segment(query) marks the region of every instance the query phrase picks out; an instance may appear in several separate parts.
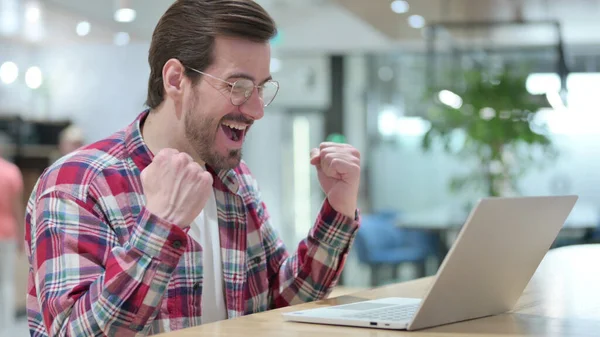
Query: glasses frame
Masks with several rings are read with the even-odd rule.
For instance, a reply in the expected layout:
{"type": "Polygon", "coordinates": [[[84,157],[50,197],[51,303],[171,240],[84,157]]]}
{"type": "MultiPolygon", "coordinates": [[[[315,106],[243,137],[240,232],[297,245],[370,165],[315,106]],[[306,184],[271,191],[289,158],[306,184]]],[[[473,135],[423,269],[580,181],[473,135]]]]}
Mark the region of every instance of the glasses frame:
{"type": "MultiPolygon", "coordinates": [[[[254,93],[255,91],[254,89],[259,90],[264,88],[264,84],[262,85],[258,85],[254,84],[250,79],[243,79],[253,83],[253,89],[252,90],[249,95],[244,94],[245,99],[239,104],[234,103],[233,98],[233,90],[235,86],[240,80],[234,82],[230,82],[207,73],[198,70],[191,67],[185,67],[191,70],[202,75],[207,76],[214,79],[227,84],[232,87],[229,94],[229,98],[232,105],[236,106],[240,106],[246,103],[254,93]]],[[[263,107],[269,106],[274,100],[278,93],[279,89],[279,82],[271,79],[265,82],[265,83],[269,82],[275,85],[276,89],[275,93],[270,101],[266,103],[264,102],[263,97],[259,97],[263,102],[263,107]]]]}

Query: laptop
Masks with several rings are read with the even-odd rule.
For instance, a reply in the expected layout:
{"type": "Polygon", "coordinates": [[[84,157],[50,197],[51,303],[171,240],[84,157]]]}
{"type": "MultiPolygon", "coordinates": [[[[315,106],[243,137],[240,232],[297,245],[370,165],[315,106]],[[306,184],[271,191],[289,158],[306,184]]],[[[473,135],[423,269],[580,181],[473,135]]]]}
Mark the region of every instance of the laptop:
{"type": "Polygon", "coordinates": [[[550,248],[578,199],[578,196],[547,196],[543,197],[489,198],[481,199],[469,215],[456,240],[440,267],[430,288],[423,299],[394,297],[285,313],[283,317],[285,321],[398,330],[415,330],[505,313],[513,308],[545,255],[550,248]]]}

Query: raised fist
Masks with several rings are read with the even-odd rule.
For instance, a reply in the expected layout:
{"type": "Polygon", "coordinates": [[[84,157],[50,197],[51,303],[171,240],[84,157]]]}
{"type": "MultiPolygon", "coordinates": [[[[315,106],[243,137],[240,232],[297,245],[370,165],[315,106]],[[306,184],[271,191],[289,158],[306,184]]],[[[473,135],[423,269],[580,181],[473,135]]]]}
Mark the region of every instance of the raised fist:
{"type": "Polygon", "coordinates": [[[210,173],[206,171],[187,154],[176,150],[167,148],[160,151],[154,158],[151,164],[144,169],[141,174],[141,180],[145,196],[147,200],[146,207],[153,214],[181,228],[189,227],[190,225],[203,209],[212,191],[213,178],[210,173]]]}

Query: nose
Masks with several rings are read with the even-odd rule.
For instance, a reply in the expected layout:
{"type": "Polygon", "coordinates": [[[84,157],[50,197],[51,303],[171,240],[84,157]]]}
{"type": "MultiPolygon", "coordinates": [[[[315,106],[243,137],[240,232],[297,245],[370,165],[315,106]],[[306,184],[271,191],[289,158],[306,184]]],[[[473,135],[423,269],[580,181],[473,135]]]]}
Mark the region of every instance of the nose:
{"type": "Polygon", "coordinates": [[[264,105],[257,88],[255,88],[250,98],[243,104],[239,108],[241,112],[254,120],[260,120],[264,115],[264,105]]]}

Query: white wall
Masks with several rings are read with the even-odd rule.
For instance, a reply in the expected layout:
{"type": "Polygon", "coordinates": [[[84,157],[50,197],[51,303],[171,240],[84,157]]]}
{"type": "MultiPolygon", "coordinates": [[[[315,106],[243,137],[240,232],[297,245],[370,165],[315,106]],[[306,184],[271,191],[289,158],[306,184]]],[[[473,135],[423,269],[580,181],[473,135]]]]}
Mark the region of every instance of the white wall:
{"type": "Polygon", "coordinates": [[[345,59],[344,66],[345,76],[344,97],[344,129],[347,142],[356,148],[361,152],[361,164],[363,168],[361,181],[362,183],[359,197],[358,206],[362,211],[370,207],[367,198],[367,188],[366,172],[365,168],[369,165],[369,158],[367,145],[367,127],[365,123],[367,115],[367,111],[366,92],[368,88],[368,77],[366,57],[363,55],[348,55],[345,59]]]}
{"type": "Polygon", "coordinates": [[[459,200],[449,192],[447,187],[452,175],[464,169],[463,163],[440,152],[424,154],[420,147],[419,140],[415,137],[401,137],[397,145],[387,144],[375,146],[371,150],[371,162],[369,178],[370,194],[374,211],[387,209],[403,211],[423,210],[440,205],[444,205],[452,203],[464,203],[465,199],[459,200]]]}
{"type": "MultiPolygon", "coordinates": [[[[429,210],[442,206],[453,205],[459,208],[469,201],[468,197],[462,196],[458,197],[448,190],[449,181],[456,174],[461,174],[470,170],[471,166],[456,158],[451,157],[439,151],[424,154],[421,150],[418,137],[402,137],[397,146],[387,145],[378,146],[372,149],[373,163],[370,181],[371,193],[374,209],[394,209],[402,211],[429,210]]],[[[600,150],[597,146],[600,142],[600,133],[595,135],[557,135],[552,136],[561,154],[555,162],[542,170],[534,169],[519,182],[523,195],[545,195],[574,193],[580,196],[578,203],[583,203],[600,206],[600,177],[597,173],[600,169],[600,150]],[[560,190],[553,189],[552,186],[557,179],[568,181],[567,188],[560,190]]],[[[475,198],[483,196],[475,194],[470,197],[475,198]]]]}
{"type": "Polygon", "coordinates": [[[533,171],[523,179],[522,185],[526,194],[534,194],[575,193],[580,196],[578,203],[587,203],[595,205],[600,209],[600,174],[600,149],[597,144],[600,144],[600,132],[593,134],[569,135],[555,135],[553,138],[561,153],[559,159],[547,169],[542,171],[533,171]],[[564,189],[555,190],[552,186],[558,180],[566,182],[564,189]]]}
{"type": "MultiPolygon", "coordinates": [[[[117,47],[108,45],[86,46],[76,46],[67,48],[47,48],[39,55],[40,65],[48,77],[47,84],[50,98],[47,118],[53,119],[66,117],[75,119],[87,132],[91,141],[104,137],[117,126],[126,124],[144,108],[149,70],[147,63],[148,44],[138,44],[125,47],[117,47]]],[[[326,56],[285,57],[281,58],[281,70],[273,75],[280,83],[280,90],[276,99],[267,110],[296,107],[323,108],[329,105],[329,65],[326,56]]]]}
{"type": "Polygon", "coordinates": [[[32,103],[33,95],[32,90],[28,89],[25,84],[25,72],[28,68],[37,64],[37,57],[35,49],[23,45],[8,43],[3,40],[0,44],[0,65],[9,61],[16,63],[19,69],[19,75],[16,81],[10,84],[5,84],[0,81],[0,114],[24,114],[28,112],[32,103]]]}
{"type": "Polygon", "coordinates": [[[306,108],[325,109],[329,107],[330,101],[330,69],[329,60],[327,56],[323,54],[295,56],[289,54],[279,55],[275,49],[272,55],[280,61],[280,70],[272,74],[274,79],[279,82],[280,88],[277,96],[271,106],[285,109],[294,108],[306,108]]]}
{"type": "Polygon", "coordinates": [[[148,47],[145,43],[120,47],[105,45],[74,46],[67,48],[46,48],[40,55],[40,65],[46,74],[49,97],[47,118],[52,119],[71,118],[84,129],[87,141],[92,142],[107,136],[131,122],[144,108],[149,68],[146,62],[148,47]]]}
{"type": "Polygon", "coordinates": [[[284,138],[282,126],[285,124],[286,117],[284,112],[276,109],[270,108],[265,114],[264,118],[253,125],[246,140],[243,152],[243,156],[250,169],[258,181],[262,197],[267,206],[268,211],[271,216],[271,221],[274,227],[284,235],[286,243],[290,243],[293,239],[289,230],[290,223],[285,218],[283,214],[283,204],[284,182],[282,166],[283,161],[282,144],[280,140],[284,138]]]}

